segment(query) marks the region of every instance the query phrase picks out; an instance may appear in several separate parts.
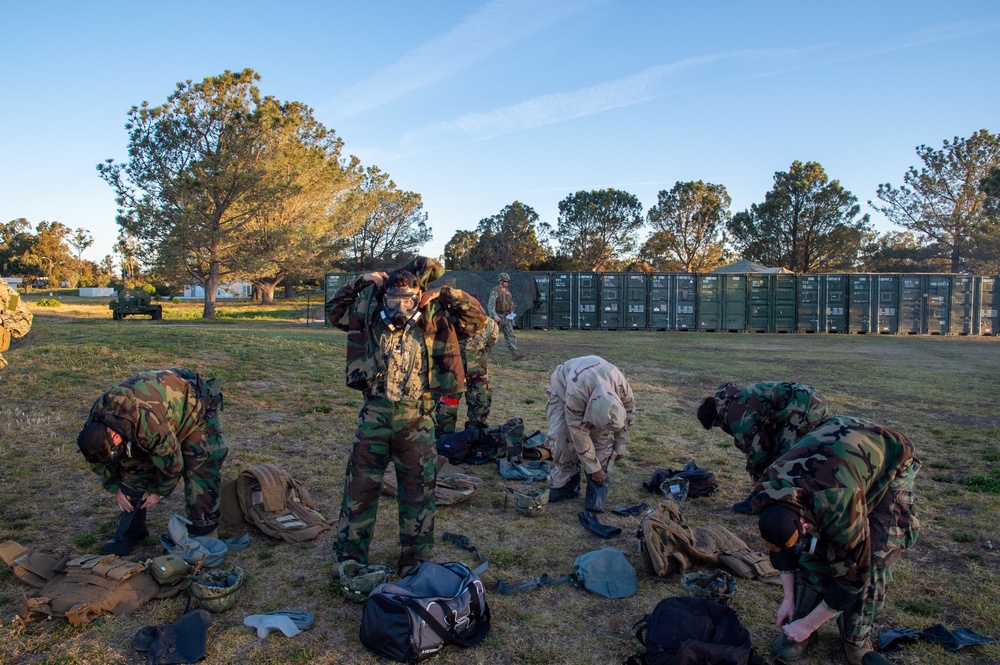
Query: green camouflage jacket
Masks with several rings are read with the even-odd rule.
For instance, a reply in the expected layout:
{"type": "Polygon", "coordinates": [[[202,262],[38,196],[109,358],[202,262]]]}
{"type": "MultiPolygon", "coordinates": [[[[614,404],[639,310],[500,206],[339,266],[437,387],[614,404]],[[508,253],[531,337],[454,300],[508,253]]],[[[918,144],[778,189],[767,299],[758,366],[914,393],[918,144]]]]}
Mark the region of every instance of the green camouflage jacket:
{"type": "Polygon", "coordinates": [[[741,390],[733,383],[724,384],[715,393],[716,407],[723,431],[733,436],[735,444],[747,457],[746,469],[755,482],[771,463],[790,449],[795,442],[828,416],[827,402],[812,386],[789,382],[762,382],[747,386],[741,390]]]}
{"type": "Polygon", "coordinates": [[[129,457],[111,465],[91,464],[93,471],[101,477],[103,486],[110,492],[118,491],[120,479],[119,470],[121,465],[150,465],[155,469],[153,485],[144,489],[152,493],[167,497],[180,481],[183,465],[180,443],[205,421],[206,401],[199,396],[207,394],[205,382],[194,372],[177,368],[142,372],[114,386],[97,400],[91,409],[86,425],[95,420],[114,423],[115,427],[131,445],[129,457]]]}
{"type": "MultiPolygon", "coordinates": [[[[775,461],[764,473],[756,487],[752,506],[758,512],[777,502],[798,511],[810,525],[809,533],[819,539],[815,554],[801,553],[797,565],[814,570],[823,570],[830,581],[825,594],[825,603],[834,610],[849,609],[862,593],[869,578],[872,555],[868,518],[890,490],[890,486],[902,473],[915,473],[911,467],[919,468],[912,443],[906,436],[897,431],[870,421],[844,416],[835,416],[827,419],[797,442],[790,451],[775,461]]],[[[915,523],[912,529],[901,535],[906,541],[903,546],[910,546],[916,539],[915,523]]]]}
{"type": "MultiPolygon", "coordinates": [[[[428,382],[433,398],[465,392],[465,377],[459,345],[459,340],[473,336],[486,326],[486,315],[478,301],[461,290],[446,286],[441,288],[440,296],[423,308],[420,325],[424,334],[430,366],[428,382]]],[[[361,275],[338,290],[325,306],[326,314],[332,325],[347,332],[346,384],[352,388],[366,392],[379,381],[378,348],[373,327],[381,312],[383,289],[378,289],[361,275]]],[[[402,268],[416,274],[422,289],[444,274],[444,268],[438,261],[425,257],[417,257],[402,268]]]]}

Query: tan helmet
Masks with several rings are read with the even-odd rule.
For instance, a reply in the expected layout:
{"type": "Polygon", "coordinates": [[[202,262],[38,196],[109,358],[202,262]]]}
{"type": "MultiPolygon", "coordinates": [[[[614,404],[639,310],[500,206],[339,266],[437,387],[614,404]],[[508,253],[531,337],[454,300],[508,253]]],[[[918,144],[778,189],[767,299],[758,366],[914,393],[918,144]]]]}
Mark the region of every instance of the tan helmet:
{"type": "Polygon", "coordinates": [[[504,272],[499,274],[498,281],[510,281],[510,277],[509,273],[504,272]]]}

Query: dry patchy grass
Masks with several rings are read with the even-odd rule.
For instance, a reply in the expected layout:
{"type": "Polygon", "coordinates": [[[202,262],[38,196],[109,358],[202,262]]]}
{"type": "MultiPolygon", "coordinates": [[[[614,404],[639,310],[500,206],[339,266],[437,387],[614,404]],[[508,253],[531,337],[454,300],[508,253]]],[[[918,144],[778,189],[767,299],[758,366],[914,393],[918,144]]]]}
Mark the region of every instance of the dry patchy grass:
{"type": "MultiPolygon", "coordinates": [[[[614,361],[631,380],[640,405],[629,456],[615,467],[610,502],[613,508],[655,500],[640,487],[656,467],[677,468],[692,459],[716,473],[721,488],[714,497],[687,502],[682,508],[689,524],[723,523],[758,549],[754,520],[728,510],[749,489],[741,454],[720,431],[704,432],[692,414],[697,403],[723,381],[796,380],[820,387],[837,412],[880,420],[912,436],[924,464],[918,483],[922,537],[898,567],[881,625],[922,628],[938,622],[1000,638],[998,551],[1000,539],[995,520],[1000,498],[990,481],[997,482],[998,339],[561,331],[520,331],[527,360],[514,364],[503,347],[493,353],[494,422],[520,415],[529,429],[544,429],[545,390],[552,367],[569,357],[594,353],[614,361]]],[[[297,323],[230,318],[210,324],[190,319],[198,304],[164,303],[164,322],[140,318],[112,323],[103,299],[100,303],[66,302],[60,308],[36,308],[34,329],[6,354],[11,363],[0,375],[0,537],[56,554],[88,552],[112,535],[116,521],[112,498],[102,491],[75,448],[75,436],[92,401],[109,386],[141,369],[181,365],[226,380],[223,429],[231,450],[225,471],[230,475],[262,461],[274,461],[306,485],[325,515],[336,518],[344,469],[361,399],[343,385],[344,333],[297,323]]],[[[503,492],[506,484],[491,465],[471,469],[486,481],[470,502],[438,511],[437,530],[466,534],[492,562],[483,580],[493,590],[499,577],[511,581],[570,571],[576,555],[611,544],[629,555],[639,574],[639,594],[626,600],[606,600],[565,585],[513,596],[489,595],[495,626],[483,645],[471,650],[445,649],[437,663],[618,663],[638,648],[630,627],[662,598],[682,593],[677,582],[653,580],[643,572],[634,537],[639,518],[608,515],[601,520],[624,528],[615,541],[602,541],[577,524],[578,503],[553,504],[538,520],[517,516],[503,492]]],[[[376,663],[356,640],[362,606],[346,601],[328,584],[333,533],[300,545],[279,544],[247,526],[254,540],[246,551],[230,554],[225,565],[240,565],[248,571],[248,587],[234,610],[212,617],[208,663],[376,663]],[[261,640],[241,623],[246,615],[287,607],[309,610],[317,621],[314,629],[289,640],[280,635],[261,640]]],[[[57,620],[20,626],[14,619],[22,596],[31,592],[5,571],[0,572],[0,663],[140,663],[130,639],[141,626],[172,622],[183,610],[183,599],[153,601],[132,616],[106,617],[82,629],[57,620]]],[[[780,592],[774,585],[741,581],[734,605],[762,655],[769,656],[780,592]]],[[[900,663],[1000,663],[999,647],[978,647],[951,654],[936,646],[917,644],[893,659],[900,663]]],[[[391,498],[382,501],[371,559],[392,564],[396,559],[396,507],[391,498]]],[[[825,627],[817,651],[805,665],[841,661],[835,627],[825,627]]],[[[179,490],[151,514],[151,526],[162,530],[171,511],[184,509],[179,490]]],[[[473,563],[465,552],[439,543],[436,555],[473,563]]],[[[152,538],[135,554],[147,558],[159,553],[152,538]]]]}

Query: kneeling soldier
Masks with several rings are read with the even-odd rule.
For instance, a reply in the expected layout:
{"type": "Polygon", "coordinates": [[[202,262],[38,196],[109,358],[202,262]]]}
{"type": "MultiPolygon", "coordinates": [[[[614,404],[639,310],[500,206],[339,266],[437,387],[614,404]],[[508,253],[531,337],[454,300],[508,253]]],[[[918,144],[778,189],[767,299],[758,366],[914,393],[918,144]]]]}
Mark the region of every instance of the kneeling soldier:
{"type": "Polygon", "coordinates": [[[103,545],[102,553],[127,554],[147,536],[146,511],[173,491],[180,479],[184,478],[187,515],[193,524],[188,529],[190,536],[215,535],[220,515],[221,489],[221,466],[228,452],[221,433],[218,412],[222,404],[221,379],[204,379],[193,371],[174,368],[142,372],[114,386],[96,401],[78,438],[78,446],[107,491],[113,492],[123,516],[114,539],[103,545]]]}

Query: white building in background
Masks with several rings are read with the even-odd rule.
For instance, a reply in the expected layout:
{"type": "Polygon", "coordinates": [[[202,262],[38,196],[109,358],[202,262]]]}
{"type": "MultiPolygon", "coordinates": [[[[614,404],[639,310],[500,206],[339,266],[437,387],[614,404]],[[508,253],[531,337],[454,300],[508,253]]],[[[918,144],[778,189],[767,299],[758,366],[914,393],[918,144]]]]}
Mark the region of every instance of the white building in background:
{"type": "MultiPolygon", "coordinates": [[[[241,280],[232,283],[221,285],[216,289],[216,299],[250,298],[252,295],[252,285],[246,281],[241,280]]],[[[204,287],[200,285],[187,285],[184,288],[183,298],[188,298],[203,299],[205,295],[204,287]]]]}

